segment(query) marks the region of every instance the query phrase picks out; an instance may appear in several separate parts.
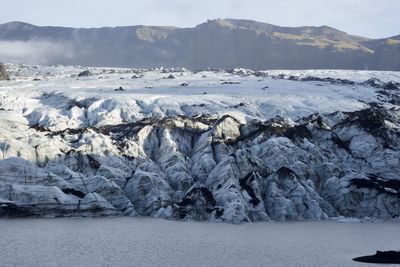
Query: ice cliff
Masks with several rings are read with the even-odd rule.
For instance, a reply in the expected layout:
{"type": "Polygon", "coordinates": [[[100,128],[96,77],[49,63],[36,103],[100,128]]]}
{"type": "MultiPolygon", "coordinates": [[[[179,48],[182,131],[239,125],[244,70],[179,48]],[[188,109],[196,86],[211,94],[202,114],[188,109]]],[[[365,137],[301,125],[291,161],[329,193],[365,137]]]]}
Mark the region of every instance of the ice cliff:
{"type": "Polygon", "coordinates": [[[0,216],[102,216],[109,215],[146,216],[183,220],[208,220],[235,223],[270,220],[326,219],[339,216],[352,217],[397,218],[400,214],[400,137],[399,78],[397,73],[335,71],[297,72],[254,72],[247,70],[189,72],[185,70],[166,70],[92,69],[88,77],[78,77],[81,68],[65,67],[43,67],[8,65],[11,81],[0,81],[0,216]],[[172,71],[176,79],[167,79],[172,71]],[[125,91],[113,91],[122,86],[125,91]]]}

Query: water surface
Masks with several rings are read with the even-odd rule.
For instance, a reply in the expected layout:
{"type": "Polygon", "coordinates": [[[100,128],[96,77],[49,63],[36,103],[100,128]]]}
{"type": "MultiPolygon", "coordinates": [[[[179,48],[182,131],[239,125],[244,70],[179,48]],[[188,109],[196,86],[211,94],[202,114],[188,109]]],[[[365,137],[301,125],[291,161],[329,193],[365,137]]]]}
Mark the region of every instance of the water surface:
{"type": "Polygon", "coordinates": [[[0,266],[7,266],[371,266],[350,261],[354,257],[374,253],[378,249],[383,250],[400,249],[400,223],[341,223],[329,221],[317,222],[286,222],[250,223],[239,225],[203,222],[180,222],[146,218],[61,218],[59,219],[0,219],[0,266]]]}

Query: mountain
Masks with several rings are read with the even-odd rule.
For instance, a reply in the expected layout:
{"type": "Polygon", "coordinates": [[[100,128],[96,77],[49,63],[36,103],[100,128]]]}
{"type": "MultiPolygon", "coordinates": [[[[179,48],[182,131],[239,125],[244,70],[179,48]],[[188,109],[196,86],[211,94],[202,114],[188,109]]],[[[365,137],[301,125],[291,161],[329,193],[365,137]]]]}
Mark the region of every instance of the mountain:
{"type": "Polygon", "coordinates": [[[21,22],[12,22],[0,25],[0,58],[4,61],[47,64],[126,67],[186,67],[192,69],[207,68],[225,68],[241,67],[257,69],[353,69],[400,70],[400,36],[377,40],[351,35],[327,26],[315,27],[283,27],[247,20],[225,19],[217,19],[208,21],[193,28],[139,26],[92,28],[41,27],[21,22]],[[15,53],[16,46],[25,53],[15,53]]]}
{"type": "Polygon", "coordinates": [[[374,40],[370,40],[364,43],[368,47],[374,51],[374,56],[369,60],[369,64],[376,69],[400,70],[400,35],[392,37],[383,39],[374,40]]]}

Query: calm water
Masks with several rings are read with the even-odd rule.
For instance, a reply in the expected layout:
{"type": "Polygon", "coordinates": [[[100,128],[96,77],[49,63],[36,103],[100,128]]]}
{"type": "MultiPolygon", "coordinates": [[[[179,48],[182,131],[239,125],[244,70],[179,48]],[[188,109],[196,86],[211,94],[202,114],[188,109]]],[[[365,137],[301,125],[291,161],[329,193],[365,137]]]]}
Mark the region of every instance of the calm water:
{"type": "Polygon", "coordinates": [[[319,222],[260,223],[236,225],[210,223],[180,222],[143,218],[78,218],[66,219],[0,219],[0,266],[370,266],[350,261],[353,257],[373,253],[378,249],[384,250],[395,249],[400,250],[400,223],[353,223],[319,222]]]}

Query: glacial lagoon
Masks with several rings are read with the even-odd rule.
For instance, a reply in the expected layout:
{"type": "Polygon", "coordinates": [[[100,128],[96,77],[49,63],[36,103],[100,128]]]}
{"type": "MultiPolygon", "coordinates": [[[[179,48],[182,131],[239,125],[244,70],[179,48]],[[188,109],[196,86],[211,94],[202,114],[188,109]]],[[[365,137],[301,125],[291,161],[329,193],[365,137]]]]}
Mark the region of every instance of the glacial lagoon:
{"type": "Polygon", "coordinates": [[[363,223],[326,221],[276,222],[248,223],[237,225],[207,222],[182,222],[148,218],[114,217],[116,218],[58,218],[0,219],[0,266],[370,266],[364,264],[353,262],[352,258],[358,256],[372,254],[377,250],[400,250],[400,222],[367,222],[363,223]]]}

